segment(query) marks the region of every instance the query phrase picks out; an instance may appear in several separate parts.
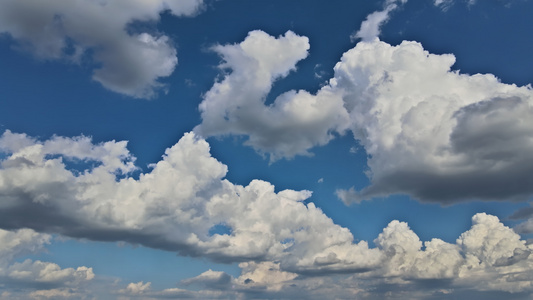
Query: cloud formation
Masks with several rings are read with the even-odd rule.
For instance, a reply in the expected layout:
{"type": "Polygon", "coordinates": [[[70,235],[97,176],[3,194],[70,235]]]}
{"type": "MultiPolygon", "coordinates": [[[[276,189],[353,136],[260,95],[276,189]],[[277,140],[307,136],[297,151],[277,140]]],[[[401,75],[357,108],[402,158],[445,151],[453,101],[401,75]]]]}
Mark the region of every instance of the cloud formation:
{"type": "Polygon", "coordinates": [[[389,20],[391,12],[397,9],[400,5],[405,4],[408,0],[387,0],[384,4],[384,9],[381,11],[377,11],[370,14],[367,17],[362,23],[360,29],[356,33],[351,36],[352,41],[359,39],[363,41],[372,41],[379,38],[381,31],[381,27],[389,20]]]}
{"type": "Polygon", "coordinates": [[[283,157],[290,158],[296,155],[311,155],[307,150],[316,145],[325,145],[333,138],[332,131],[342,132],[347,126],[348,116],[342,108],[342,99],[333,91],[325,88],[316,96],[302,90],[288,92],[277,97],[272,104],[266,106],[265,101],[274,81],[287,76],[289,72],[296,69],[296,63],[308,55],[309,43],[308,39],[289,31],[285,35],[275,38],[262,31],[251,31],[241,44],[217,46],[212,49],[220,54],[224,61],[219,68],[231,70],[206,93],[200,107],[202,122],[194,131],[205,137],[231,134],[249,136],[246,144],[263,153],[269,153],[272,161],[283,157]]]}
{"type": "Polygon", "coordinates": [[[159,33],[137,32],[131,27],[134,22],[158,21],[162,12],[167,10],[176,16],[190,16],[196,14],[202,6],[202,0],[169,0],[147,1],[138,0],[122,2],[112,1],[66,1],[52,0],[45,3],[37,0],[26,1],[4,0],[0,2],[0,33],[6,33],[17,42],[17,46],[34,54],[39,58],[55,60],[59,59],[80,63],[84,62],[88,56],[99,66],[94,70],[93,79],[112,91],[138,98],[152,98],[164,86],[158,80],[171,74],[177,64],[176,50],[168,37],[159,33]]]}
{"type": "MultiPolygon", "coordinates": [[[[337,225],[312,203],[304,204],[311,192],[287,190],[276,192],[270,183],[254,179],[248,186],[235,185],[224,179],[227,167],[210,156],[208,143],[189,132],[174,146],[166,150],[164,158],[154,165],[151,172],[140,175],[137,180],[126,175],[135,168],[125,142],[108,142],[94,145],[87,137],[67,138],[55,137],[43,142],[7,131],[0,139],[0,145],[7,154],[0,170],[0,225],[4,228],[30,228],[41,231],[105,241],[124,241],[225,262],[241,262],[242,275],[236,278],[222,272],[210,270],[181,283],[186,286],[197,286],[216,295],[227,293],[265,293],[272,296],[304,289],[312,296],[317,291],[311,286],[332,284],[340,286],[347,295],[354,292],[353,280],[365,282],[356,289],[360,293],[397,286],[425,285],[429,280],[442,289],[470,289],[511,293],[532,293],[533,281],[531,247],[496,217],[484,214],[474,215],[471,229],[463,233],[454,244],[436,238],[423,243],[405,222],[392,221],[374,241],[374,249],[365,241],[355,242],[350,231],[337,225]],[[342,280],[333,282],[323,279],[326,274],[352,274],[342,280]],[[230,228],[228,233],[211,233],[210,229],[221,224],[230,228]],[[34,212],[39,218],[27,218],[28,212],[34,212]]],[[[55,264],[27,260],[20,262],[4,264],[3,273],[11,279],[54,283],[74,284],[94,278],[92,270],[86,267],[62,269],[55,264]]],[[[15,232],[2,230],[6,241],[2,255],[7,261],[29,249],[38,250],[49,241],[49,235],[36,233],[28,229],[19,229],[15,232]]],[[[186,289],[152,291],[149,283],[130,283],[117,294],[157,297],[170,296],[200,296],[186,289]]]]}
{"type": "Polygon", "coordinates": [[[312,203],[301,203],[312,194],[308,191],[287,190],[276,192],[270,183],[256,179],[247,186],[235,185],[224,179],[228,168],[210,155],[208,143],[189,132],[174,146],[166,150],[163,159],[153,166],[153,170],[135,179],[126,175],[134,169],[133,158],[126,148],[126,143],[114,141],[93,145],[88,137],[67,138],[55,137],[42,143],[23,134],[16,134],[6,131],[0,139],[0,146],[8,155],[1,163],[0,176],[0,227],[12,229],[28,227],[41,232],[52,232],[74,237],[105,241],[124,241],[177,252],[188,255],[208,257],[216,261],[230,262],[253,260],[279,260],[286,269],[302,272],[333,272],[366,269],[379,263],[380,253],[369,248],[366,242],[355,243],[352,235],[348,230],[337,225],[312,203]],[[229,233],[212,233],[211,229],[222,224],[229,228],[229,233]]]}
{"type": "Polygon", "coordinates": [[[50,244],[51,236],[47,234],[38,233],[30,229],[22,229],[11,231],[0,229],[0,283],[6,283],[12,285],[39,285],[48,287],[51,289],[39,291],[46,294],[57,288],[70,287],[74,288],[81,283],[92,280],[95,276],[92,269],[84,266],[76,268],[62,268],[58,265],[54,263],[28,259],[21,261],[15,260],[26,255],[35,254],[43,251],[46,244],[50,244]]]}
{"type": "MultiPolygon", "coordinates": [[[[184,289],[175,289],[183,295],[194,298],[204,298],[208,295],[213,298],[254,298],[258,299],[289,298],[323,299],[332,297],[366,299],[425,299],[460,298],[471,297],[475,299],[527,299],[533,290],[531,247],[509,228],[505,226],[494,216],[481,213],[473,216],[471,228],[459,236],[455,243],[448,243],[436,238],[423,243],[405,222],[392,221],[374,241],[379,251],[383,254],[381,263],[366,272],[322,276],[318,274],[308,276],[287,271],[278,262],[240,262],[241,274],[236,278],[224,272],[209,270],[195,277],[184,280],[179,284],[187,288],[199,289],[202,293],[184,289]]],[[[129,283],[130,296],[136,294],[162,299],[165,291],[152,291],[148,282],[129,283]]]]}
{"type": "Polygon", "coordinates": [[[447,204],[475,199],[498,200],[525,200],[533,193],[533,183],[528,175],[533,169],[532,143],[533,131],[533,94],[530,86],[519,87],[511,84],[504,84],[491,74],[462,74],[451,69],[456,59],[452,54],[429,54],[419,43],[403,41],[400,45],[393,46],[379,40],[363,41],[344,54],[334,69],[334,77],[314,95],[304,91],[289,91],[276,98],[272,104],[266,105],[265,100],[273,81],[295,68],[296,62],[305,57],[309,46],[307,40],[290,32],[277,39],[259,31],[254,31],[240,44],[215,47],[226,63],[221,66],[232,70],[207,92],[201,105],[202,123],[194,130],[204,136],[212,136],[232,134],[248,136],[246,143],[261,153],[269,153],[272,160],[310,154],[311,147],[327,144],[336,134],[344,134],[348,129],[364,148],[368,156],[370,186],[359,192],[353,189],[337,191],[339,196],[346,204],[393,194],[407,194],[419,200],[447,204]],[[268,61],[283,54],[286,58],[276,62],[281,71],[270,70],[268,61]]]}

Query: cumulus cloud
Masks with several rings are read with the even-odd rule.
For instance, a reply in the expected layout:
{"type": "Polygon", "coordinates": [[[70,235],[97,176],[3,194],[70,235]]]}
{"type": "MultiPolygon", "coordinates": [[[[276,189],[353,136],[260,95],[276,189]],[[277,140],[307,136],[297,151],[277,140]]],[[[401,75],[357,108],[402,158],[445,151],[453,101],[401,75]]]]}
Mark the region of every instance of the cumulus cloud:
{"type": "Polygon", "coordinates": [[[84,266],[76,268],[62,268],[58,265],[54,263],[28,259],[20,262],[14,260],[25,255],[38,253],[44,250],[45,245],[50,243],[51,236],[47,234],[38,233],[30,229],[22,229],[11,231],[0,229],[0,284],[7,283],[8,285],[19,284],[45,284],[53,289],[33,291],[29,296],[34,298],[45,297],[58,297],[63,293],[71,291],[62,287],[69,286],[74,288],[82,283],[92,280],[95,276],[92,269],[84,266]]]}
{"type": "Polygon", "coordinates": [[[305,272],[332,272],[366,269],[379,263],[380,253],[369,248],[365,241],[355,243],[352,235],[348,230],[337,225],[312,203],[306,204],[302,202],[312,194],[308,191],[285,190],[276,193],[273,184],[256,179],[247,186],[235,185],[224,179],[227,167],[210,156],[208,142],[189,132],[174,146],[166,150],[162,160],[153,165],[153,170],[134,179],[126,174],[135,169],[134,159],[126,148],[126,143],[113,141],[94,145],[87,137],[68,138],[54,137],[42,143],[23,134],[15,134],[8,131],[0,138],[0,146],[8,155],[1,161],[0,178],[0,225],[4,228],[19,228],[28,227],[43,232],[56,232],[68,236],[107,241],[124,241],[196,256],[205,256],[217,261],[278,260],[288,269],[305,272]],[[228,233],[212,233],[211,228],[223,223],[230,228],[228,233]]]}
{"type": "Polygon", "coordinates": [[[245,143],[261,153],[269,153],[271,160],[309,154],[312,147],[326,144],[338,134],[343,134],[349,129],[368,155],[370,186],[360,191],[354,189],[340,190],[336,193],[346,204],[394,194],[406,194],[420,200],[447,204],[475,199],[498,200],[525,200],[533,193],[533,183],[528,175],[533,170],[532,141],[533,134],[532,109],[533,94],[530,86],[518,87],[512,84],[504,84],[491,74],[462,74],[451,69],[456,60],[452,54],[435,55],[428,52],[419,43],[405,41],[396,46],[377,40],[359,42],[354,48],[346,52],[334,68],[334,77],[314,95],[304,91],[289,91],[279,96],[269,105],[265,105],[265,100],[274,80],[280,78],[294,68],[296,62],[306,56],[309,47],[307,39],[290,32],[276,39],[260,31],[254,31],[240,44],[214,47],[224,58],[223,68],[230,68],[232,72],[227,74],[207,92],[200,106],[203,121],[194,131],[203,136],[243,135],[249,138],[245,143]],[[272,62],[276,55],[283,58],[272,62]]]}
{"type": "Polygon", "coordinates": [[[359,30],[354,34],[350,38],[354,41],[358,39],[365,41],[371,41],[379,38],[381,31],[381,26],[385,24],[389,20],[391,12],[397,9],[399,5],[403,4],[407,2],[407,0],[387,0],[384,5],[384,9],[381,11],[377,11],[372,13],[363,21],[359,30]]]}
{"type": "Polygon", "coordinates": [[[44,2],[36,0],[27,1],[4,0],[0,2],[0,33],[6,33],[17,42],[17,46],[30,52],[43,59],[58,59],[72,61],[78,63],[85,60],[84,57],[92,53],[91,59],[99,66],[94,70],[93,79],[112,91],[138,98],[152,98],[163,87],[158,78],[169,76],[173,71],[177,63],[176,51],[170,39],[163,34],[131,31],[132,22],[141,22],[158,21],[163,11],[169,11],[176,16],[188,16],[196,14],[202,6],[202,0],[169,0],[147,1],[138,0],[125,2],[109,1],[64,1],[56,0],[44,2]]]}
{"type": "Polygon", "coordinates": [[[338,193],[346,203],[392,194],[408,194],[420,200],[445,203],[473,199],[503,200],[508,199],[525,199],[533,192],[528,174],[532,171],[533,159],[531,155],[533,124],[531,120],[533,94],[529,86],[523,87],[501,83],[497,78],[489,74],[465,75],[450,69],[456,58],[451,54],[439,55],[430,54],[417,42],[403,42],[396,47],[380,41],[362,43],[345,53],[335,68],[335,77],[330,83],[344,92],[343,98],[352,120],[351,130],[369,155],[368,162],[372,185],[356,193],[348,191],[338,193]]]}
{"type": "Polygon", "coordinates": [[[316,145],[324,145],[333,138],[332,131],[342,132],[346,128],[348,116],[342,109],[342,100],[334,91],[325,88],[316,96],[302,90],[288,92],[277,97],[271,105],[265,105],[266,97],[270,91],[273,83],[278,79],[287,76],[290,71],[295,70],[297,62],[308,55],[309,43],[308,39],[289,31],[285,35],[275,38],[261,31],[252,31],[242,43],[231,45],[217,46],[212,49],[220,54],[224,62],[220,67],[231,70],[206,93],[200,107],[202,122],[194,131],[203,136],[225,135],[230,134],[248,136],[246,144],[261,152],[270,154],[271,161],[282,157],[290,158],[296,155],[311,155],[307,150],[316,145]]]}
{"type": "MultiPolygon", "coordinates": [[[[4,228],[29,227],[39,231],[56,232],[69,236],[108,241],[124,241],[225,262],[241,262],[242,276],[236,277],[214,270],[209,270],[180,284],[199,287],[210,293],[208,297],[259,293],[276,297],[304,290],[310,295],[316,295],[316,286],[342,288],[342,295],[363,295],[372,290],[384,291],[393,287],[425,286],[429,282],[440,289],[495,291],[510,293],[532,293],[533,249],[511,229],[503,225],[497,217],[481,214],[474,215],[472,228],[461,235],[454,244],[436,239],[424,242],[404,222],[392,221],[375,240],[373,249],[366,241],[355,242],[350,231],[337,225],[312,203],[304,204],[311,192],[287,190],[276,192],[270,183],[254,179],[248,186],[235,185],[224,179],[228,168],[210,155],[208,142],[189,132],[175,145],[167,150],[162,160],[155,164],[151,172],[140,174],[138,180],[126,175],[136,168],[124,142],[108,142],[94,145],[87,137],[68,138],[54,137],[46,141],[39,141],[22,134],[15,134],[8,131],[0,138],[0,146],[7,152],[0,169],[0,225],[4,228]],[[225,224],[232,229],[225,233],[212,233],[210,229],[219,224],[225,224]],[[349,275],[328,279],[322,276],[333,273],[349,275]],[[78,163],[76,169],[68,168],[66,162],[78,163]],[[22,217],[33,211],[38,218],[22,217]]],[[[94,278],[92,269],[84,267],[63,269],[52,263],[25,261],[5,264],[2,273],[10,279],[76,285],[94,278]]],[[[49,236],[20,228],[13,239],[13,231],[3,231],[7,245],[0,249],[9,260],[29,249],[41,249],[49,240],[49,236]]],[[[138,282],[119,290],[118,294],[142,297],[207,297],[185,289],[151,290],[150,283],[138,282]]]]}
{"type": "Polygon", "coordinates": [[[443,11],[447,11],[453,4],[454,0],[434,0],[434,5],[439,8],[443,11]]]}
{"type": "Polygon", "coordinates": [[[240,264],[241,275],[235,278],[228,274],[210,270],[183,282],[188,285],[195,283],[201,288],[224,293],[231,293],[234,297],[238,295],[257,298],[286,298],[303,297],[309,299],[322,299],[326,297],[339,297],[367,299],[431,299],[445,296],[463,298],[469,295],[475,298],[489,298],[490,294],[495,297],[525,299],[533,292],[532,259],[529,255],[533,249],[529,246],[511,229],[502,224],[497,217],[481,213],[473,216],[471,228],[465,232],[453,243],[448,243],[436,238],[423,243],[405,222],[393,220],[374,241],[378,250],[384,254],[381,264],[363,273],[333,276],[303,276],[299,274],[283,271],[281,265],[273,262],[249,262],[240,264]]]}

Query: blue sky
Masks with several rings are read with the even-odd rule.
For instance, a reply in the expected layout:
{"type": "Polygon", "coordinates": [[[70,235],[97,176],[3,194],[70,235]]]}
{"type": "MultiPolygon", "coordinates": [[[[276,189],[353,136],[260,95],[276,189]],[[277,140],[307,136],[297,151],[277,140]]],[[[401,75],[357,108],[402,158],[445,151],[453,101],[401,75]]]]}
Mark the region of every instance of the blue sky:
{"type": "Polygon", "coordinates": [[[0,299],[328,299],[530,299],[533,292],[533,209],[529,203],[533,192],[533,117],[531,13],[533,1],[482,0],[290,1],[191,0],[77,1],[0,0],[0,299]]]}

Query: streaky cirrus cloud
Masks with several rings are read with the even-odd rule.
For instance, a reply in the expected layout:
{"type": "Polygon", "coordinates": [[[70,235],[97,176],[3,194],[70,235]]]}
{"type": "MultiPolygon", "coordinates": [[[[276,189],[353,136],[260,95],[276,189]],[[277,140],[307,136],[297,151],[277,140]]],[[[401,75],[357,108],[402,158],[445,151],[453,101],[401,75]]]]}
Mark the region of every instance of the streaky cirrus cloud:
{"type": "Polygon", "coordinates": [[[17,47],[33,53],[38,58],[50,60],[65,60],[81,64],[89,54],[97,66],[93,73],[93,80],[98,81],[106,88],[115,92],[138,98],[153,98],[164,86],[158,78],[169,76],[177,64],[177,52],[169,38],[163,34],[131,31],[132,22],[143,22],[158,21],[161,13],[168,10],[175,16],[190,16],[196,14],[202,6],[202,0],[168,0],[146,1],[142,0],[124,1],[93,1],[89,0],[77,1],[63,1],[55,0],[43,2],[36,0],[25,1],[4,0],[0,2],[0,33],[6,33],[17,42],[17,47]]]}
{"type": "MultiPolygon", "coordinates": [[[[370,247],[367,241],[355,242],[350,231],[337,225],[312,203],[304,204],[311,192],[287,190],[276,192],[269,182],[254,180],[247,186],[235,185],[224,179],[228,168],[210,155],[208,143],[193,133],[185,134],[177,144],[167,150],[162,160],[153,165],[153,171],[142,174],[136,179],[126,174],[136,169],[125,142],[109,142],[94,144],[86,137],[69,138],[55,137],[45,141],[38,141],[27,136],[6,131],[0,139],[0,145],[6,153],[0,168],[0,227],[19,231],[21,236],[29,235],[27,247],[10,246],[4,257],[10,258],[24,249],[40,249],[50,237],[27,229],[17,229],[27,227],[40,232],[52,232],[73,237],[107,241],[124,241],[224,262],[241,262],[242,275],[236,278],[222,272],[211,270],[181,283],[187,286],[200,286],[220,294],[225,290],[242,293],[284,293],[287,286],[310,287],[312,282],[323,280],[323,275],[348,274],[368,284],[357,288],[362,292],[393,284],[402,286],[421,285],[431,281],[441,288],[468,289],[514,293],[530,292],[533,285],[531,247],[511,229],[503,225],[497,217],[482,213],[474,215],[472,228],[461,234],[454,244],[436,238],[423,243],[405,222],[393,220],[374,241],[375,247],[370,247]],[[226,226],[227,233],[210,232],[216,226],[226,226]]],[[[91,268],[61,269],[56,265],[35,260],[11,263],[5,270],[12,278],[53,282],[93,278],[91,268]],[[42,275],[45,269],[51,273],[42,275]]],[[[132,283],[116,292],[123,295],[166,296],[195,296],[184,289],[153,291],[148,283],[132,283]]],[[[353,284],[340,282],[342,286],[353,284]]]]}
{"type": "Polygon", "coordinates": [[[419,43],[405,41],[395,47],[379,40],[363,41],[345,53],[335,67],[334,77],[314,95],[304,91],[289,91],[276,98],[272,104],[266,105],[265,100],[274,79],[295,68],[297,61],[305,57],[308,46],[307,40],[292,33],[276,39],[263,32],[254,31],[241,44],[216,47],[226,62],[223,66],[232,70],[206,94],[200,106],[203,122],[194,130],[204,136],[214,136],[231,134],[248,136],[246,143],[261,153],[269,153],[272,160],[310,154],[311,147],[327,144],[336,134],[344,134],[348,129],[364,148],[368,156],[370,186],[362,190],[340,190],[336,193],[346,204],[394,194],[407,194],[417,199],[445,204],[475,199],[498,200],[525,200],[533,193],[533,183],[528,175],[533,170],[532,139],[533,93],[530,86],[519,87],[512,84],[504,84],[491,74],[462,74],[451,69],[456,59],[452,54],[430,54],[419,43]],[[285,66],[278,74],[264,66],[264,61],[282,54],[286,56],[295,52],[293,59],[281,60],[285,66]],[[251,45],[269,45],[255,49],[251,45]]]}

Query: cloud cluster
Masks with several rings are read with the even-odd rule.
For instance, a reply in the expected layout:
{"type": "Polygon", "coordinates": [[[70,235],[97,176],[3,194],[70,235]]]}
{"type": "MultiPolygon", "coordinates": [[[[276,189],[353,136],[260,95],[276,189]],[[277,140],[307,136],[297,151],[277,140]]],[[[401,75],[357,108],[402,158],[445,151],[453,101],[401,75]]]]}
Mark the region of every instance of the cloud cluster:
{"type": "MultiPolygon", "coordinates": [[[[282,265],[275,262],[247,262],[239,264],[241,275],[234,277],[224,272],[209,270],[195,277],[181,281],[180,285],[190,289],[174,289],[184,295],[194,298],[205,298],[208,292],[211,298],[288,298],[324,299],[332,297],[366,299],[421,299],[464,298],[469,296],[478,299],[506,298],[511,299],[527,299],[533,291],[533,258],[529,257],[533,248],[525,243],[518,235],[499,221],[497,217],[481,213],[472,218],[472,227],[461,235],[453,245],[436,238],[423,243],[405,222],[392,221],[374,241],[379,251],[383,253],[381,264],[365,272],[323,276],[319,274],[308,276],[283,270],[282,265]],[[193,291],[199,289],[201,293],[193,291]]],[[[149,296],[155,298],[163,298],[168,291],[152,291],[149,283],[138,282],[129,284],[126,289],[120,291],[125,294],[149,296]]]]}
{"type": "MultiPolygon", "coordinates": [[[[505,226],[494,216],[479,213],[472,218],[473,225],[452,244],[439,239],[423,242],[404,222],[392,221],[374,241],[374,249],[365,241],[354,242],[354,238],[348,230],[337,225],[312,203],[304,204],[311,192],[287,190],[276,192],[269,182],[254,180],[247,186],[235,185],[224,179],[227,167],[210,156],[208,143],[189,132],[174,146],[166,150],[163,159],[154,165],[151,172],[139,175],[138,180],[126,175],[135,168],[125,142],[108,142],[94,145],[87,137],[70,138],[54,137],[44,142],[7,131],[0,139],[0,145],[6,153],[0,168],[0,227],[5,228],[31,228],[40,231],[107,241],[124,241],[227,262],[241,261],[242,275],[236,278],[226,273],[210,270],[196,277],[183,281],[182,285],[201,287],[214,298],[228,293],[278,295],[304,290],[311,295],[317,294],[316,286],[338,286],[347,295],[395,287],[432,284],[442,289],[493,291],[512,293],[529,293],[533,291],[533,257],[529,256],[533,249],[511,229],[505,226]],[[210,230],[217,226],[227,227],[228,233],[214,233],[210,230]],[[326,279],[324,274],[350,274],[337,277],[326,279]]],[[[2,269],[11,279],[44,282],[77,282],[90,280],[93,276],[91,268],[61,269],[55,264],[27,260],[10,264],[2,269]]],[[[2,255],[9,260],[27,249],[41,249],[51,238],[28,229],[20,229],[15,232],[2,231],[6,241],[2,255]]],[[[200,296],[186,289],[151,290],[149,283],[132,283],[117,292],[121,295],[159,297],[200,296]]]]}
{"type": "Polygon", "coordinates": [[[504,84],[491,74],[466,75],[450,70],[456,59],[452,54],[437,55],[428,53],[419,43],[405,41],[395,47],[377,39],[361,42],[345,53],[335,67],[334,77],[314,95],[304,91],[289,91],[279,96],[272,104],[266,105],[265,100],[273,81],[294,68],[297,61],[305,57],[308,46],[307,39],[289,33],[276,39],[262,32],[251,32],[242,44],[222,46],[216,48],[226,62],[223,66],[232,70],[206,94],[200,106],[203,121],[195,130],[205,136],[232,134],[248,136],[246,143],[258,151],[270,154],[272,160],[308,154],[312,147],[326,144],[334,137],[334,133],[344,134],[348,129],[365,149],[368,156],[369,175],[372,185],[361,191],[341,190],[337,193],[345,203],[349,203],[394,194],[407,194],[417,199],[447,204],[472,199],[508,200],[524,200],[533,193],[533,186],[530,174],[533,170],[533,156],[530,151],[533,145],[533,93],[530,86],[520,87],[510,84],[504,84]],[[282,54],[288,56],[294,52],[292,59],[279,59],[278,64],[284,63],[281,71],[275,72],[267,67],[269,60],[282,54]]]}
{"type": "Polygon", "coordinates": [[[28,259],[21,262],[16,261],[16,259],[30,254],[34,254],[43,251],[46,244],[50,244],[51,236],[47,234],[38,233],[30,229],[22,229],[11,231],[0,229],[0,282],[12,285],[25,285],[36,284],[41,286],[46,285],[52,289],[33,291],[37,293],[50,293],[57,289],[60,290],[65,286],[75,287],[81,283],[92,280],[94,277],[93,269],[83,266],[76,268],[62,268],[54,263],[28,259]]]}
{"type": "Polygon", "coordinates": [[[218,46],[212,48],[223,57],[224,63],[219,67],[231,70],[206,93],[200,107],[202,122],[194,131],[203,136],[223,135],[232,134],[249,136],[246,144],[261,152],[269,153],[271,160],[298,155],[309,155],[308,149],[314,146],[327,144],[333,137],[332,130],[343,131],[347,125],[348,115],[343,111],[341,98],[333,91],[324,89],[316,96],[304,91],[291,91],[276,98],[272,104],[266,106],[265,101],[274,81],[283,77],[296,68],[296,63],[307,56],[309,47],[309,40],[290,31],[276,39],[262,31],[252,31],[241,44],[218,46]],[[342,120],[346,121],[343,125],[342,120]]]}
{"type": "Polygon", "coordinates": [[[67,138],[57,137],[41,142],[22,134],[16,134],[6,131],[0,139],[0,146],[8,155],[1,163],[0,176],[0,227],[5,228],[30,228],[42,232],[56,232],[67,236],[106,241],[120,240],[195,256],[205,256],[217,261],[280,260],[286,269],[304,272],[331,272],[366,269],[379,263],[380,254],[365,242],[354,243],[352,234],[348,230],[337,225],[312,203],[306,205],[302,201],[310,197],[311,192],[287,190],[276,192],[272,184],[255,179],[247,186],[235,185],[224,179],[227,167],[210,156],[208,143],[189,132],[177,144],[166,150],[163,159],[153,166],[153,170],[136,179],[126,175],[134,169],[133,158],[126,148],[126,143],[113,141],[94,145],[87,137],[67,138]],[[212,229],[218,226],[228,227],[228,233],[213,233],[212,229]]]}
{"type": "Polygon", "coordinates": [[[99,66],[94,70],[93,79],[112,91],[139,98],[152,98],[163,86],[157,79],[171,75],[177,63],[176,50],[167,36],[158,33],[136,32],[130,26],[135,22],[159,21],[160,13],[168,10],[175,16],[190,16],[198,12],[202,5],[202,0],[169,0],[147,1],[139,0],[119,2],[115,1],[93,1],[89,0],[77,1],[68,1],[52,0],[45,3],[37,0],[26,1],[2,0],[0,4],[0,33],[6,33],[18,42],[18,46],[43,59],[63,59],[79,63],[92,53],[90,58],[99,66]]]}

